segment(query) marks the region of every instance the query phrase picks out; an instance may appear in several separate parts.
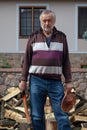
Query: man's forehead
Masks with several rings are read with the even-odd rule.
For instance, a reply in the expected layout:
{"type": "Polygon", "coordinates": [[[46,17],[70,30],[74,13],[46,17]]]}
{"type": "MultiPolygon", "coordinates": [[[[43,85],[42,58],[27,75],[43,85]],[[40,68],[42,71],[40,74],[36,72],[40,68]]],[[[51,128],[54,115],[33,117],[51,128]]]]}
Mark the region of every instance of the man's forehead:
{"type": "Polygon", "coordinates": [[[53,18],[52,14],[43,14],[42,17],[42,19],[52,19],[53,18]]]}

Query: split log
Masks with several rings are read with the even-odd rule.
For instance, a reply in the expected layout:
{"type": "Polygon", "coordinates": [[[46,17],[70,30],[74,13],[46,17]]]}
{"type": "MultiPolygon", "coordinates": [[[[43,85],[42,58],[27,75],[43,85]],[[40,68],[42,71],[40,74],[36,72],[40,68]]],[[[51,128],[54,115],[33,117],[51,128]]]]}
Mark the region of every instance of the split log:
{"type": "Polygon", "coordinates": [[[45,106],[44,109],[45,113],[52,113],[52,107],[50,106],[45,106]]]}
{"type": "Polygon", "coordinates": [[[87,124],[86,122],[86,126],[85,128],[85,123],[82,123],[81,126],[82,127],[81,130],[87,130],[87,124]]]}
{"type": "Polygon", "coordinates": [[[85,127],[81,128],[81,130],[87,130],[87,128],[83,128],[85,127]]]}
{"type": "Polygon", "coordinates": [[[50,119],[54,120],[55,118],[54,113],[47,113],[49,114],[45,114],[45,119],[50,120],[50,119]]]}
{"type": "Polygon", "coordinates": [[[2,100],[6,101],[12,98],[20,93],[20,89],[16,87],[13,92],[13,88],[12,91],[7,94],[7,95],[2,98],[2,100]]]}
{"type": "Polygon", "coordinates": [[[50,104],[50,99],[47,95],[46,101],[46,105],[49,106],[50,104]]]}
{"type": "Polygon", "coordinates": [[[84,103],[82,106],[77,109],[76,108],[76,113],[78,113],[86,109],[87,109],[87,103],[84,103]]]}
{"type": "Polygon", "coordinates": [[[18,123],[27,123],[27,119],[22,116],[22,115],[11,110],[9,110],[5,109],[5,118],[12,119],[16,121],[18,123]]]}
{"type": "MultiPolygon", "coordinates": [[[[24,113],[25,113],[24,107],[14,107],[14,109],[18,110],[24,113]]],[[[29,111],[30,111],[30,110],[29,109],[29,111]]]]}
{"type": "Polygon", "coordinates": [[[15,103],[14,106],[15,107],[20,106],[18,105],[22,104],[23,101],[22,98],[18,100],[19,101],[15,103]]]}
{"type": "Polygon", "coordinates": [[[5,105],[5,109],[11,110],[22,115],[23,116],[25,116],[25,112],[23,111],[20,110],[25,108],[21,107],[20,108],[22,109],[16,109],[16,107],[13,107],[6,103],[5,105]]]}
{"type": "Polygon", "coordinates": [[[18,118],[16,118],[16,122],[19,123],[23,124],[27,124],[27,119],[22,117],[18,118]]]}
{"type": "Polygon", "coordinates": [[[50,114],[45,114],[46,124],[46,130],[57,130],[57,124],[55,118],[54,113],[48,113],[50,114]]]}
{"type": "Polygon", "coordinates": [[[23,118],[21,117],[23,116],[11,110],[9,110],[5,109],[5,116],[4,114],[5,118],[16,120],[19,118],[23,118]]]}
{"type": "Polygon", "coordinates": [[[87,113],[86,113],[80,112],[82,113],[78,113],[79,116],[87,116],[87,113]]]}
{"type": "Polygon", "coordinates": [[[15,125],[16,123],[16,121],[15,120],[7,119],[2,119],[4,120],[0,120],[0,126],[6,127],[10,127],[15,125]]]}
{"type": "Polygon", "coordinates": [[[57,125],[56,121],[54,121],[46,120],[46,130],[57,130],[57,125]]]}
{"type": "Polygon", "coordinates": [[[79,113],[80,113],[87,109],[87,103],[84,103],[84,105],[80,107],[73,112],[72,113],[72,117],[78,114],[79,113]]]}
{"type": "Polygon", "coordinates": [[[83,116],[75,115],[76,116],[72,116],[70,120],[72,121],[70,122],[74,122],[78,121],[82,122],[80,121],[84,122],[82,121],[87,122],[87,116],[83,116]]]}
{"type": "Polygon", "coordinates": [[[0,130],[14,130],[14,128],[12,127],[6,127],[0,126],[0,130]]]}

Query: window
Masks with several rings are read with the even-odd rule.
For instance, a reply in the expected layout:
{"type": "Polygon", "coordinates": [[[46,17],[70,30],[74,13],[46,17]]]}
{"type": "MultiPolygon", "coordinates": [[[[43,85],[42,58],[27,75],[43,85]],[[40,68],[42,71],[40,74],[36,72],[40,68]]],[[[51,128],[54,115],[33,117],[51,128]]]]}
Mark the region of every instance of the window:
{"type": "Polygon", "coordinates": [[[19,36],[22,37],[27,37],[33,32],[39,29],[40,27],[39,16],[41,12],[45,9],[47,8],[45,7],[20,7],[19,10],[19,17],[20,15],[19,20],[19,25],[20,23],[19,30],[19,36]]]}
{"type": "Polygon", "coordinates": [[[78,10],[78,38],[84,38],[82,37],[84,32],[87,31],[87,7],[79,7],[78,10]]]}

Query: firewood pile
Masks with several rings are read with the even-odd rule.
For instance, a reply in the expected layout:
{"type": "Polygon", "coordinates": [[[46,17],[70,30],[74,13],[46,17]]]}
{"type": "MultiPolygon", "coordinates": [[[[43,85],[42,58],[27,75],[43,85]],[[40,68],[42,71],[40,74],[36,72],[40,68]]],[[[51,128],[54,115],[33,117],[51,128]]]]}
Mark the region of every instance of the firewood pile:
{"type": "Polygon", "coordinates": [[[76,100],[77,98],[75,106],[71,109],[69,113],[70,115],[70,120],[72,124],[75,128],[78,127],[79,127],[79,129],[83,130],[87,130],[87,100],[83,98],[83,97],[78,94],[80,93],[76,93],[76,98],[77,96],[76,100]]]}
{"type": "MultiPolygon", "coordinates": [[[[0,97],[0,130],[33,130],[32,125],[32,123],[27,122],[24,106],[22,96],[21,98],[21,93],[18,87],[12,87],[8,89],[3,96],[1,94],[0,97]]],[[[87,100],[83,99],[79,94],[76,94],[77,99],[76,102],[75,106],[71,109],[69,113],[69,117],[71,124],[72,129],[75,130],[87,130],[87,100]],[[80,129],[75,129],[78,128],[80,129]]],[[[57,126],[53,111],[51,106],[49,97],[47,97],[45,107],[44,107],[46,123],[46,130],[57,130],[57,126]]],[[[29,115],[30,117],[29,102],[29,92],[26,92],[27,98],[27,103],[29,115]]]]}
{"type": "MultiPolygon", "coordinates": [[[[13,87],[9,88],[6,92],[4,96],[1,95],[0,98],[0,130],[25,130],[25,129],[22,128],[24,127],[20,128],[20,124],[29,124],[27,125],[29,129],[26,130],[30,130],[31,130],[30,127],[31,129],[31,124],[28,123],[26,117],[25,111],[24,109],[23,100],[21,96],[21,93],[18,87],[13,87]]],[[[27,98],[27,107],[29,104],[28,105],[29,100],[29,96],[26,92],[27,98]]],[[[29,113],[29,109],[28,107],[28,111],[29,113]]]]}

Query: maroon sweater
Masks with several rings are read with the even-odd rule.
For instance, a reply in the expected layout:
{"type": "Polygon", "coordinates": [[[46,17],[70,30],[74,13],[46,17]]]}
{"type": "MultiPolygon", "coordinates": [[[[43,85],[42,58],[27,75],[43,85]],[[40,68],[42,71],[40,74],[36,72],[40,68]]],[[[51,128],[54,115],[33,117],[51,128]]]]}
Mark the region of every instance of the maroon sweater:
{"type": "Polygon", "coordinates": [[[25,54],[24,56],[24,60],[22,74],[22,78],[20,79],[27,81],[28,74],[31,74],[42,77],[42,78],[49,79],[61,80],[61,75],[63,74],[65,78],[65,81],[66,83],[71,82],[71,70],[69,57],[67,41],[66,36],[64,33],[59,31],[54,27],[52,36],[51,37],[50,46],[47,45],[46,41],[46,37],[44,35],[42,30],[40,30],[30,35],[28,41],[26,48],[25,54]]]}

